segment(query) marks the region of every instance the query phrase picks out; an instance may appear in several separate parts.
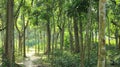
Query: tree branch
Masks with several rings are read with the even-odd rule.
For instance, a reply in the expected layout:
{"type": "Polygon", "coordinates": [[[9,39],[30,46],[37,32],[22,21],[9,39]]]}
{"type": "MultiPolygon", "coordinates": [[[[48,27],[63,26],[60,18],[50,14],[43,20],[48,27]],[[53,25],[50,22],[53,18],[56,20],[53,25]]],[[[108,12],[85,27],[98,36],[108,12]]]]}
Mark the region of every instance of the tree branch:
{"type": "Polygon", "coordinates": [[[23,2],[23,0],[21,0],[21,1],[16,12],[15,13],[14,17],[16,17],[19,12],[23,2]]]}
{"type": "Polygon", "coordinates": [[[18,32],[20,33],[20,31],[17,25],[17,22],[15,22],[15,26],[18,32]]]}
{"type": "Polygon", "coordinates": [[[61,29],[60,25],[57,25],[60,30],[61,31],[62,31],[62,27],[61,29]]]}
{"type": "Polygon", "coordinates": [[[27,22],[25,26],[25,30],[27,28],[29,21],[27,19],[27,22]]]}
{"type": "Polygon", "coordinates": [[[15,13],[14,18],[15,16],[15,21],[14,19],[15,23],[15,26],[18,32],[20,33],[20,30],[18,29],[17,22],[17,18],[18,18],[21,6],[22,6],[23,0],[21,0],[21,1],[16,12],[15,13]]]}

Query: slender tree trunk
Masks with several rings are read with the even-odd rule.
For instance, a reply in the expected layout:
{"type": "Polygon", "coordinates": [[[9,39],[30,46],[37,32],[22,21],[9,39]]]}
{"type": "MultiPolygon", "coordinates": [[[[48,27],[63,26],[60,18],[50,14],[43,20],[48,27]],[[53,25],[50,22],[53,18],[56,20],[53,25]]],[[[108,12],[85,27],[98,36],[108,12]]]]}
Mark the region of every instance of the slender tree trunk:
{"type": "MultiPolygon", "coordinates": [[[[38,34],[38,55],[40,52],[40,40],[42,42],[40,38],[41,32],[38,34]]],[[[42,44],[41,43],[41,45],[42,45],[42,44]]]]}
{"type": "Polygon", "coordinates": [[[52,44],[51,50],[52,48],[51,52],[53,52],[55,47],[54,48],[55,40],[55,32],[53,27],[52,39],[52,43],[51,46],[52,44]]]}
{"type": "Polygon", "coordinates": [[[105,14],[106,16],[105,12],[106,14],[105,8],[106,0],[99,0],[99,37],[98,50],[98,60],[97,67],[105,67],[106,65],[105,66],[106,62],[106,54],[105,41],[105,25],[106,19],[105,14]]]}
{"type": "Polygon", "coordinates": [[[49,54],[51,51],[51,38],[50,25],[50,21],[48,19],[46,26],[47,24],[47,50],[46,52],[48,55],[49,58],[49,54]]]}
{"type": "Polygon", "coordinates": [[[84,54],[85,50],[84,52],[83,40],[83,32],[82,23],[81,20],[79,25],[80,29],[80,49],[81,53],[80,51],[81,63],[81,67],[84,67],[84,54]]]}
{"type": "Polygon", "coordinates": [[[23,34],[19,33],[19,47],[20,55],[22,55],[22,35],[23,34]]]}
{"type": "Polygon", "coordinates": [[[44,44],[43,49],[45,54],[46,44],[46,35],[44,31],[43,36],[44,44]]]}
{"type": "MultiPolygon", "coordinates": [[[[53,53],[53,52],[55,44],[55,37],[56,27],[55,20],[54,11],[55,13],[54,8],[52,12],[53,17],[52,15],[53,28],[53,32],[52,45],[52,55],[53,53]]],[[[55,0],[54,0],[52,2],[53,9],[54,7],[55,7],[55,3],[54,5],[55,1],[54,3],[55,0]]]]}
{"type": "Polygon", "coordinates": [[[26,31],[25,26],[25,18],[23,14],[23,24],[24,22],[23,26],[24,24],[23,35],[23,57],[26,57],[26,51],[25,40],[26,42],[25,35],[25,29],[26,31]]]}
{"type": "Polygon", "coordinates": [[[58,42],[59,32],[56,32],[55,37],[55,49],[59,48],[58,47],[58,42]]]}
{"type": "Polygon", "coordinates": [[[37,44],[36,46],[37,42],[36,44],[37,40],[37,31],[35,26],[34,36],[35,34],[34,39],[35,37],[35,47],[34,45],[35,49],[35,54],[37,54],[37,44]]]}
{"type": "Polygon", "coordinates": [[[63,51],[63,28],[60,32],[60,50],[63,51]]]}
{"type": "Polygon", "coordinates": [[[55,25],[55,21],[53,21],[54,23],[53,35],[52,47],[52,52],[54,50],[55,46],[55,30],[56,32],[55,25]]]}
{"type": "Polygon", "coordinates": [[[64,40],[64,25],[61,29],[60,34],[60,50],[64,51],[63,50],[64,40]]]}
{"type": "Polygon", "coordinates": [[[64,30],[65,22],[65,14],[61,16],[61,19],[60,23],[61,21],[60,28],[60,48],[63,52],[64,42],[64,32],[65,28],[64,30]]]}
{"type": "Polygon", "coordinates": [[[89,0],[90,2],[88,13],[88,21],[86,29],[86,45],[88,49],[87,48],[88,52],[86,53],[88,53],[87,58],[88,56],[88,67],[90,64],[89,65],[90,61],[90,53],[91,41],[91,7],[92,3],[91,5],[92,1],[93,0],[89,0]]]}
{"type": "MultiPolygon", "coordinates": [[[[27,42],[29,42],[29,26],[26,32],[27,42]]],[[[27,47],[27,54],[29,51],[29,46],[28,43],[26,49],[27,47]]]]}
{"type": "Polygon", "coordinates": [[[78,18],[74,17],[74,30],[75,42],[75,53],[79,53],[80,51],[79,41],[78,30],[78,24],[77,19],[78,18]]]}
{"type": "Polygon", "coordinates": [[[97,18],[96,19],[97,23],[94,24],[98,27],[95,29],[95,43],[99,42],[98,41],[98,33],[99,21],[99,1],[97,4],[98,9],[97,7],[97,18]]]}
{"type": "Polygon", "coordinates": [[[108,19],[108,44],[110,45],[111,44],[110,41],[110,27],[109,16],[108,19]]]}
{"type": "Polygon", "coordinates": [[[68,25],[69,37],[70,35],[69,40],[70,44],[70,48],[71,54],[74,50],[73,41],[73,35],[71,31],[71,29],[72,31],[71,24],[70,22],[71,22],[69,18],[68,20],[68,25]]]}

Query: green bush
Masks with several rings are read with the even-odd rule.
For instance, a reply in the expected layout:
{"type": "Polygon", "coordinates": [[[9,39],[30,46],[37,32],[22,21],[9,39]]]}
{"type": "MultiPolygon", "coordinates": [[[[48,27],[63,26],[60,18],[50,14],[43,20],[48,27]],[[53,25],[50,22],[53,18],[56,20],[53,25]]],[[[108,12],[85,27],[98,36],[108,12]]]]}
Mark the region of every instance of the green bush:
{"type": "Polygon", "coordinates": [[[75,54],[73,55],[69,52],[64,52],[60,55],[61,52],[59,51],[57,52],[56,50],[55,54],[56,52],[55,57],[51,62],[53,63],[53,67],[79,67],[80,65],[80,59],[79,54],[75,54]],[[58,56],[58,54],[59,54],[59,55],[58,56]]]}

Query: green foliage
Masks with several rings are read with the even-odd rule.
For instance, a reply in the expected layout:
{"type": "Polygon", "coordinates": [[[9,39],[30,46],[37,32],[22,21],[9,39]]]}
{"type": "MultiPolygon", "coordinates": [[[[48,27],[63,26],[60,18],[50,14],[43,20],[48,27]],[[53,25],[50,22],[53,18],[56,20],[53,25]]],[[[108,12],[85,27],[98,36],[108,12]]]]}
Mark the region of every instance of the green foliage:
{"type": "Polygon", "coordinates": [[[93,48],[93,49],[89,51],[91,51],[89,57],[89,61],[87,57],[85,59],[85,67],[89,67],[87,66],[92,67],[96,67],[97,63],[97,49],[93,48]]]}
{"type": "Polygon", "coordinates": [[[68,6],[67,15],[70,17],[75,16],[79,16],[79,14],[83,13],[87,13],[88,12],[89,2],[88,0],[78,0],[76,1],[77,0],[73,1],[71,5],[68,6]]]}
{"type": "Polygon", "coordinates": [[[65,40],[65,50],[69,50],[70,48],[70,44],[67,38],[65,40]]]}
{"type": "MultiPolygon", "coordinates": [[[[71,53],[68,51],[63,51],[63,52],[60,50],[54,50],[53,52],[53,56],[54,58],[50,61],[53,65],[53,67],[80,67],[81,61],[80,54],[77,54],[71,53]]],[[[90,54],[88,55],[88,54],[87,50],[85,53],[86,57],[85,58],[85,64],[84,62],[85,66],[85,67],[89,67],[88,66],[92,67],[96,67],[97,63],[97,52],[98,48],[96,47],[98,47],[98,43],[94,43],[93,46],[91,46],[90,54]],[[89,58],[88,60],[88,56],[90,57],[89,58]]]]}
{"type": "Polygon", "coordinates": [[[111,59],[112,60],[115,61],[116,64],[120,64],[120,53],[119,49],[117,49],[113,46],[107,46],[108,51],[107,52],[107,59],[109,63],[111,59]]]}
{"type": "Polygon", "coordinates": [[[69,53],[71,52],[65,52],[61,53],[60,51],[55,51],[54,56],[55,54],[55,58],[50,62],[52,62],[54,67],[79,67],[80,65],[80,58],[79,54],[74,54],[76,55],[69,53]],[[60,56],[60,54],[61,54],[61,55],[60,56]]]}
{"type": "Polygon", "coordinates": [[[65,47],[64,45],[65,49],[65,50],[69,50],[70,48],[69,35],[68,31],[67,33],[66,31],[64,41],[65,47]]]}

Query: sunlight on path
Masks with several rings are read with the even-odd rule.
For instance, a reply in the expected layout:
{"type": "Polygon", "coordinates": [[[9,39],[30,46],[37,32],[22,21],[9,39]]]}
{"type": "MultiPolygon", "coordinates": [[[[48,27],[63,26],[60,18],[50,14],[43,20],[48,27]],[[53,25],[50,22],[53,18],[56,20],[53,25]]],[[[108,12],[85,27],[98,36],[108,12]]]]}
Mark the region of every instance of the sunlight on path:
{"type": "Polygon", "coordinates": [[[25,58],[24,62],[23,62],[25,66],[26,67],[38,67],[34,65],[33,66],[33,61],[38,59],[38,57],[34,56],[35,52],[34,53],[34,49],[30,49],[30,52],[26,54],[27,58],[25,58]]]}
{"type": "Polygon", "coordinates": [[[33,67],[33,65],[31,60],[25,60],[24,63],[25,67],[33,67]]]}

